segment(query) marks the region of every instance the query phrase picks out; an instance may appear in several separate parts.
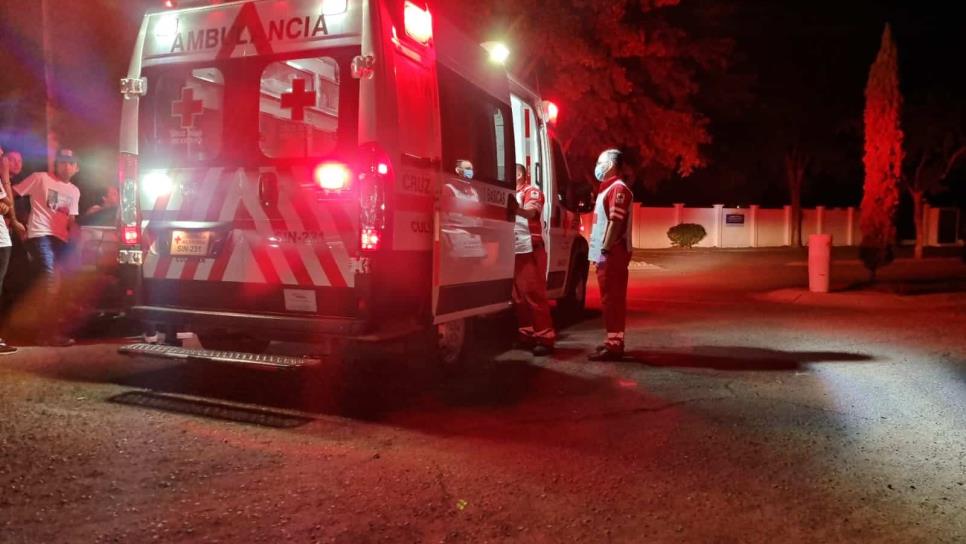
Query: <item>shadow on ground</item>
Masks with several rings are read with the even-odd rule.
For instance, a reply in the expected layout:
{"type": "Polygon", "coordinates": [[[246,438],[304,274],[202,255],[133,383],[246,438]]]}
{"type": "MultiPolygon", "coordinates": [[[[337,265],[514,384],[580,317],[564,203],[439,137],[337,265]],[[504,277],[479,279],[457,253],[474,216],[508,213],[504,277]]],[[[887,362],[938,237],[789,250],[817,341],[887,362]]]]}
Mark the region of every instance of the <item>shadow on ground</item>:
{"type": "Polygon", "coordinates": [[[840,352],[806,351],[784,351],[760,348],[723,346],[699,346],[683,351],[630,351],[625,357],[625,361],[634,361],[651,367],[702,368],[724,371],[788,371],[801,370],[806,364],[826,362],[860,362],[873,361],[874,358],[863,354],[840,352]]]}

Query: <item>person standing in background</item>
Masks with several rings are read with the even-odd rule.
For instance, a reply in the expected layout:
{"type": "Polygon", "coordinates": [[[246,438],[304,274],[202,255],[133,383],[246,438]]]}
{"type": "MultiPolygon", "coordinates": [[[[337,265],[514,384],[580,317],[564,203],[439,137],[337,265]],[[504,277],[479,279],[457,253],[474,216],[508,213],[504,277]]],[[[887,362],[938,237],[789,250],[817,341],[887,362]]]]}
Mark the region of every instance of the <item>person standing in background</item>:
{"type": "Polygon", "coordinates": [[[623,166],[623,154],[618,149],[608,149],[599,156],[595,169],[595,177],[600,184],[596,201],[588,258],[596,267],[606,334],[604,341],[588,359],[595,361],[618,361],[623,358],[625,343],[627,289],[629,276],[628,269],[631,258],[631,208],[634,194],[620,177],[623,166]]]}
{"type": "MultiPolygon", "coordinates": [[[[57,303],[58,289],[57,276],[67,259],[70,237],[78,212],[80,192],[77,186],[70,182],[79,171],[79,166],[72,150],[62,148],[55,158],[53,175],[45,172],[36,172],[14,187],[18,194],[29,197],[31,208],[27,225],[27,249],[39,272],[43,285],[45,300],[42,308],[49,309],[65,306],[57,303]]],[[[62,319],[49,319],[39,325],[54,328],[40,333],[41,342],[47,345],[61,347],[73,345],[74,340],[62,334],[60,328],[62,319]]]]}
{"type": "MultiPolygon", "coordinates": [[[[13,243],[11,233],[11,229],[21,234],[25,233],[25,228],[17,219],[15,213],[10,178],[20,173],[22,169],[22,159],[19,153],[15,152],[4,153],[4,149],[0,148],[0,217],[0,258],[0,305],[3,300],[3,284],[6,277],[12,252],[13,243]]],[[[17,348],[9,345],[0,337],[0,355],[17,352],[17,348]]]]}

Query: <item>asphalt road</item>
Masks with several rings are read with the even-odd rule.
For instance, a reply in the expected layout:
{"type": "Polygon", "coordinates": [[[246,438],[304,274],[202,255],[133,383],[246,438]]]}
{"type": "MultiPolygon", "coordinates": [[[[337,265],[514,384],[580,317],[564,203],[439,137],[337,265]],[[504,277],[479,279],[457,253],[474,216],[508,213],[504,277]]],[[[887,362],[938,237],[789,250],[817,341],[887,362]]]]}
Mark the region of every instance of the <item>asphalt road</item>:
{"type": "Polygon", "coordinates": [[[645,252],[632,275],[629,358],[619,364],[587,363],[586,354],[600,337],[597,315],[565,328],[556,356],[539,360],[507,346],[507,319],[490,320],[483,330],[475,366],[451,376],[400,352],[320,368],[312,373],[281,373],[123,358],[115,354],[118,341],[96,340],[69,349],[29,348],[0,360],[0,542],[652,542],[851,542],[966,543],[966,266],[954,259],[896,263],[884,272],[879,286],[860,289],[864,271],[846,255],[834,271],[835,294],[815,295],[802,291],[806,276],[803,254],[794,252],[645,252]]]}

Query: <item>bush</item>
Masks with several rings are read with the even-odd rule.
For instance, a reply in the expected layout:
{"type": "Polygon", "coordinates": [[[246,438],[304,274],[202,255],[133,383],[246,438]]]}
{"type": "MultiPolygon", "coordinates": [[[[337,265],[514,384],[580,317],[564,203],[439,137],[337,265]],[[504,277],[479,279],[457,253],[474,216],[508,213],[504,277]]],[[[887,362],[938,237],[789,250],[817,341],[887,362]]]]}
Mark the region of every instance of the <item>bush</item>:
{"type": "Polygon", "coordinates": [[[689,248],[700,242],[707,235],[706,231],[702,225],[690,223],[683,223],[670,228],[667,232],[667,235],[674,247],[684,247],[689,248]]]}

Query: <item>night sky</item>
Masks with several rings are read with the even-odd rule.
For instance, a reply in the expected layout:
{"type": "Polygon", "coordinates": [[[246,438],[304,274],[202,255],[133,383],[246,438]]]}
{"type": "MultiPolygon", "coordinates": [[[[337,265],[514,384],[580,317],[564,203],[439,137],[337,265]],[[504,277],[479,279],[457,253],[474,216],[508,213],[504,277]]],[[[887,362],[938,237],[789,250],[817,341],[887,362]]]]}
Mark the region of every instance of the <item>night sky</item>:
{"type": "MultiPolygon", "coordinates": [[[[954,8],[942,7],[939,2],[880,2],[853,0],[846,2],[785,2],[743,1],[730,3],[732,10],[714,26],[693,31],[733,37],[736,47],[731,73],[745,77],[750,96],[743,100],[711,100],[714,111],[710,111],[715,142],[710,148],[711,166],[690,179],[668,184],[650,196],[660,203],[685,202],[779,205],[787,201],[782,168],[782,129],[802,128],[818,151],[804,191],[804,205],[856,205],[861,197],[862,171],[862,117],[866,79],[877,51],[885,22],[891,23],[900,56],[900,79],[906,102],[912,106],[930,93],[945,93],[959,103],[966,97],[966,75],[960,55],[966,48],[966,39],[954,8]]],[[[700,0],[708,5],[722,3],[700,0]]]]}

